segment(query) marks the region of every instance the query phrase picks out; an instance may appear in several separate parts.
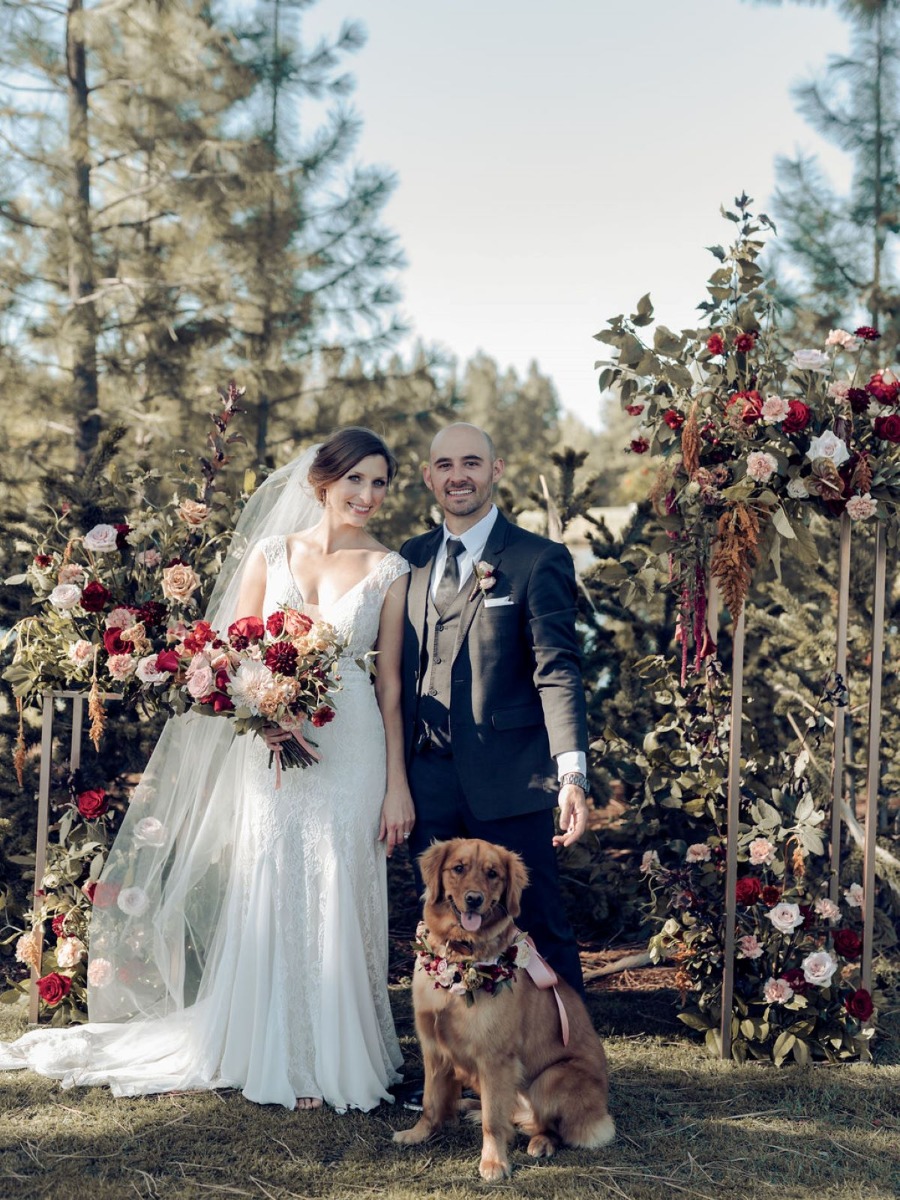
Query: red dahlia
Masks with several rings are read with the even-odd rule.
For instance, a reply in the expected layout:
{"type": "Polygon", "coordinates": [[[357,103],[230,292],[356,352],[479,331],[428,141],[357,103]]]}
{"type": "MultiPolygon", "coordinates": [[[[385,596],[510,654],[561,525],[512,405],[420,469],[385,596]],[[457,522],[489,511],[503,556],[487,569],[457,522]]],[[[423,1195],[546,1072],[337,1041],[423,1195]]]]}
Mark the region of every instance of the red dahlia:
{"type": "Polygon", "coordinates": [[[295,674],[298,655],[297,649],[291,642],[278,642],[269,646],[266,650],[264,658],[265,664],[272,671],[279,674],[289,676],[295,674]]]}
{"type": "Polygon", "coordinates": [[[311,715],[310,719],[313,726],[319,728],[331,722],[334,718],[335,714],[335,710],[327,705],[322,705],[311,715]]]}

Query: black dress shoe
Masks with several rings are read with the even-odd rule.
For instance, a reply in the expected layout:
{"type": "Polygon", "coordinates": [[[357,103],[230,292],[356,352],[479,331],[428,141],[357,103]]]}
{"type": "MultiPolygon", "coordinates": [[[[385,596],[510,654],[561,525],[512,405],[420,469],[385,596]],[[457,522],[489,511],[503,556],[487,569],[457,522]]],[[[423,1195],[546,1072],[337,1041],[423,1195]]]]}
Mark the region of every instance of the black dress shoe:
{"type": "Polygon", "coordinates": [[[401,1106],[412,1111],[423,1111],[424,1081],[420,1079],[407,1080],[396,1085],[391,1089],[401,1106]]]}

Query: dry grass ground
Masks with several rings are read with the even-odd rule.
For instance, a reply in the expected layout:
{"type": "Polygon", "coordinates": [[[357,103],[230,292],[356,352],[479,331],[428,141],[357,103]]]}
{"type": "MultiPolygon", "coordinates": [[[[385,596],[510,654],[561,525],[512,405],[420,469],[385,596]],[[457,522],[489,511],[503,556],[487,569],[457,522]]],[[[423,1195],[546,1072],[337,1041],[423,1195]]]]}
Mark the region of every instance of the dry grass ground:
{"type": "MultiPolygon", "coordinates": [[[[732,1195],[746,1200],[895,1200],[900,1192],[900,1013],[888,1014],[876,1067],[741,1068],[711,1060],[679,1031],[671,993],[603,991],[591,995],[593,1021],[606,1039],[611,1069],[611,1103],[620,1136],[602,1153],[563,1150],[556,1158],[538,1163],[528,1158],[521,1142],[513,1152],[514,1177],[502,1185],[485,1185],[478,1178],[479,1130],[462,1126],[419,1150],[404,1150],[391,1144],[392,1131],[414,1121],[414,1114],[385,1104],[371,1114],[295,1113],[252,1105],[236,1093],[174,1095],[136,1100],[113,1100],[104,1089],[61,1091],[50,1082],[22,1073],[0,1074],[0,1196],[5,1200],[119,1200],[126,1197],[172,1198],[251,1197],[272,1200],[315,1197],[466,1200],[493,1194],[548,1200],[618,1197],[641,1200],[732,1195]]],[[[407,987],[393,987],[397,1021],[412,1068],[418,1067],[407,987]]],[[[7,1010],[0,1013],[0,1037],[8,1038],[24,1027],[23,1017],[7,1010]]]]}

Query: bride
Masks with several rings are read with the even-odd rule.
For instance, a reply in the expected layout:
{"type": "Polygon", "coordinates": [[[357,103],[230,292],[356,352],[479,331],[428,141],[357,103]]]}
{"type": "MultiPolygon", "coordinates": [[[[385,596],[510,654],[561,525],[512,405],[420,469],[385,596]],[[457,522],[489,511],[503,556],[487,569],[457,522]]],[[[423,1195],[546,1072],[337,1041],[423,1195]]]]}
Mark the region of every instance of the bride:
{"type": "Polygon", "coordinates": [[[372,1108],[388,1095],[402,1061],[390,1011],[387,987],[386,857],[409,833],[415,819],[401,749],[399,665],[408,565],[365,532],[368,520],[380,509],[397,465],[380,436],[353,426],[336,433],[269,477],[246,504],[206,616],[221,631],[240,615],[267,617],[283,605],[331,623],[346,646],[333,722],[314,731],[316,763],[284,770],[278,788],[268,758],[285,733],[234,737],[229,721],[192,713],[169,720],[135,793],[95,893],[88,972],[89,1024],[63,1029],[39,1029],[0,1047],[0,1069],[28,1068],[61,1079],[63,1086],[108,1084],[117,1096],[174,1090],[238,1087],[249,1100],[295,1107],[372,1108]],[[377,648],[375,684],[357,660],[377,648]]]}

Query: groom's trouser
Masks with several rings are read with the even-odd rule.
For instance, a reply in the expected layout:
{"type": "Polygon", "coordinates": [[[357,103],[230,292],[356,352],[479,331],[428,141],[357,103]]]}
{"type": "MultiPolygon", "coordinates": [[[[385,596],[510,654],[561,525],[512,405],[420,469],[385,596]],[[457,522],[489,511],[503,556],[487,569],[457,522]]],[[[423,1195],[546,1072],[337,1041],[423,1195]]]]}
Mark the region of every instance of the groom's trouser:
{"type": "Polygon", "coordinates": [[[499,844],[521,855],[528,869],[530,882],[523,894],[518,926],[531,935],[540,953],[561,977],[583,995],[583,982],[577,944],[562,902],[555,848],[552,844],[554,825],[552,809],[493,820],[480,819],[473,814],[464,794],[452,756],[426,751],[413,753],[409,769],[409,782],[416,809],[416,820],[409,843],[414,862],[417,889],[421,895],[423,884],[415,859],[433,842],[455,837],[473,837],[499,844]]]}

